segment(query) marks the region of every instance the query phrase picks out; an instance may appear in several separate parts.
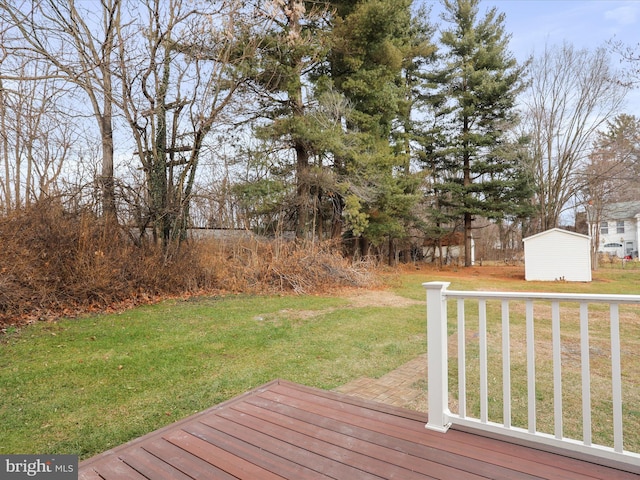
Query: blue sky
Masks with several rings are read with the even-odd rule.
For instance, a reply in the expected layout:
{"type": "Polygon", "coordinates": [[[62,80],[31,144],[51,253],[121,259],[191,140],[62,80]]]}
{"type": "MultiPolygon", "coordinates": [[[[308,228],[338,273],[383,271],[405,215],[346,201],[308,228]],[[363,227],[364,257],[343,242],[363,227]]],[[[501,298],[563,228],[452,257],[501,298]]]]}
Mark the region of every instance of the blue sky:
{"type": "Polygon", "coordinates": [[[560,44],[565,40],[577,47],[594,48],[601,46],[611,39],[617,39],[629,45],[637,45],[640,40],[640,0],[484,0],[481,4],[481,12],[494,5],[506,15],[506,30],[512,34],[511,49],[519,57],[529,52],[542,50],[546,42],[550,44],[560,44]]]}
{"type": "MultiPolygon", "coordinates": [[[[511,35],[510,49],[517,59],[522,61],[532,54],[541,53],[546,45],[562,44],[565,40],[578,48],[594,49],[601,46],[606,46],[609,41],[619,41],[630,47],[636,47],[640,57],[640,0],[481,0],[480,9],[481,16],[490,8],[494,6],[506,16],[505,22],[506,32],[511,35]]],[[[628,94],[624,112],[640,116],[640,89],[636,89],[628,94]]],[[[432,18],[434,22],[440,23],[438,12],[443,11],[439,0],[421,0],[426,4],[433,5],[432,18]]],[[[611,64],[616,69],[620,64],[619,57],[612,55],[611,64]]]]}
{"type": "MultiPolygon", "coordinates": [[[[608,42],[618,41],[637,50],[640,56],[640,0],[482,0],[480,13],[494,5],[506,15],[505,23],[506,29],[512,36],[510,44],[511,49],[517,59],[525,59],[529,54],[542,52],[546,42],[550,45],[561,44],[564,40],[579,48],[595,49],[600,46],[606,46],[608,42]]],[[[624,112],[640,116],[640,91],[637,87],[627,95],[624,112]]],[[[612,55],[611,62],[616,69],[620,64],[620,57],[612,55]]]]}

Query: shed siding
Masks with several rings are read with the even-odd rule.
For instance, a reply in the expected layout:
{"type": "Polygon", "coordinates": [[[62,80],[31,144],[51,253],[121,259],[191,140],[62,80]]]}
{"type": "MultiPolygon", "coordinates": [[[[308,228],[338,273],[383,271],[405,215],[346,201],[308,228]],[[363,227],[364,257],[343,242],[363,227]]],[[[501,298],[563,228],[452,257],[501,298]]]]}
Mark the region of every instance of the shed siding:
{"type": "Polygon", "coordinates": [[[558,229],[554,229],[525,239],[525,280],[557,281],[561,280],[570,281],[591,281],[590,238],[558,229]]]}

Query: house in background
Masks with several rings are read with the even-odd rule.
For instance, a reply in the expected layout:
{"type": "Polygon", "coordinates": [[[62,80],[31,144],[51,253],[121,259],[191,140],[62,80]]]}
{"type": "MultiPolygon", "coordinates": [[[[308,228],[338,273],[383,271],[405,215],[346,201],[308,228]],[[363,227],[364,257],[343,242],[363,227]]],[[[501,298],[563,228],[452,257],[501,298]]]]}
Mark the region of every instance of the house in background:
{"type": "Polygon", "coordinates": [[[596,251],[620,257],[620,258],[629,256],[633,258],[638,258],[638,249],[640,237],[640,201],[630,201],[628,202],[613,203],[604,207],[601,216],[601,220],[598,226],[600,239],[596,251]]]}
{"type": "Polygon", "coordinates": [[[530,281],[576,281],[587,282],[592,280],[591,273],[591,237],[566,230],[554,228],[523,239],[524,245],[525,267],[525,280],[530,281]]]}

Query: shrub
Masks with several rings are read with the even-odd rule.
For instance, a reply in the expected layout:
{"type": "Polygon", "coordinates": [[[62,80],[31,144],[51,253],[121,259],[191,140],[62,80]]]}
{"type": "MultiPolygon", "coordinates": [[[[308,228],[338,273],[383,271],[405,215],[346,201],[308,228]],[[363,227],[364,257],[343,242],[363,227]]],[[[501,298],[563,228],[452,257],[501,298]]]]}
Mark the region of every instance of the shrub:
{"type": "Polygon", "coordinates": [[[147,244],[135,246],[118,226],[104,223],[89,212],[68,213],[58,202],[47,201],[0,219],[0,322],[11,323],[106,308],[122,302],[136,302],[145,301],[154,296],[179,293],[194,287],[194,279],[199,277],[191,251],[187,247],[168,260],[161,248],[147,244]]]}
{"type": "Polygon", "coordinates": [[[339,247],[335,242],[305,242],[247,238],[240,241],[202,241],[198,246],[202,266],[206,269],[216,285],[223,286],[225,290],[240,292],[265,293],[289,292],[300,293],[316,293],[346,287],[372,286],[377,280],[370,267],[366,262],[352,263],[340,254],[339,247]]]}
{"type": "Polygon", "coordinates": [[[89,211],[69,212],[58,202],[46,201],[0,219],[0,324],[15,324],[90,311],[97,311],[148,302],[168,296],[213,292],[273,293],[278,292],[313,293],[342,287],[371,285],[375,281],[366,264],[351,264],[338,253],[338,246],[330,243],[298,243],[249,237],[232,241],[211,239],[185,241],[171,256],[165,249],[150,242],[133,243],[126,231],[116,224],[106,224],[89,211]]]}

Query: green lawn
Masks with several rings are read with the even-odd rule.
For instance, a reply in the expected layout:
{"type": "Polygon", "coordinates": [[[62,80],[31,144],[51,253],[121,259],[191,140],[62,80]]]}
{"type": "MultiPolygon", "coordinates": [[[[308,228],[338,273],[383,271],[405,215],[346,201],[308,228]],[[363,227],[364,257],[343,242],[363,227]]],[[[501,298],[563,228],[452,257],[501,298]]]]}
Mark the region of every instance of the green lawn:
{"type": "MultiPolygon", "coordinates": [[[[605,267],[595,272],[591,283],[561,282],[525,282],[519,269],[505,268],[503,274],[492,276],[493,270],[478,268],[428,273],[428,281],[449,281],[451,290],[525,291],[606,294],[640,294],[640,269],[615,267],[605,267]]],[[[609,309],[607,305],[591,305],[589,311],[590,357],[592,408],[592,427],[593,441],[602,445],[613,446],[609,309]]],[[[636,305],[620,306],[620,324],[623,395],[624,448],[640,453],[640,307],[636,305]]],[[[578,304],[561,304],[561,345],[563,388],[563,430],[565,437],[582,439],[582,411],[579,312],[578,304]]],[[[534,307],[536,352],[536,404],[537,430],[553,435],[553,375],[550,303],[536,302],[534,307]]],[[[527,429],[527,395],[525,309],[524,302],[510,302],[511,388],[512,424],[527,429]]],[[[502,344],[501,307],[499,301],[487,301],[489,420],[502,423],[503,404],[502,397],[502,344]]],[[[467,410],[469,415],[476,417],[480,416],[478,313],[477,302],[467,301],[465,305],[466,343],[466,370],[467,410]]],[[[457,340],[452,338],[449,351],[449,387],[453,402],[452,409],[457,412],[458,392],[457,340]]],[[[415,299],[425,294],[418,285],[425,274],[417,273],[402,278],[402,283],[412,285],[411,294],[415,299]]],[[[450,300],[448,310],[450,334],[456,332],[456,302],[450,300]]]]}
{"type": "Polygon", "coordinates": [[[273,379],[281,378],[328,390],[360,376],[380,376],[425,351],[423,308],[419,305],[395,309],[391,315],[388,308],[352,308],[346,299],[311,296],[254,297],[234,296],[225,298],[203,298],[169,301],[123,313],[32,325],[13,335],[0,346],[0,454],[23,453],[79,454],[83,459],[230,398],[273,379]]]}
{"type": "MultiPolygon", "coordinates": [[[[169,301],[120,313],[31,325],[4,338],[0,344],[0,454],[23,453],[78,454],[84,459],[235,396],[277,377],[328,390],[362,376],[378,377],[426,351],[424,304],[397,307],[354,306],[346,297],[301,296],[252,296],[206,297],[169,301]]],[[[425,269],[409,273],[394,273],[387,276],[390,290],[406,298],[424,300],[423,282],[438,280],[451,281],[451,289],[536,290],[593,293],[638,293],[640,270],[601,270],[590,284],[526,282],[514,274],[491,276],[478,267],[469,274],[461,275],[465,270],[439,272],[425,269]]],[[[625,395],[625,415],[640,418],[635,406],[640,405],[640,333],[636,314],[626,328],[625,382],[631,392],[625,395]]],[[[627,439],[637,451],[640,446],[640,426],[627,439]]],[[[495,362],[500,358],[491,351],[495,362]]]]}

